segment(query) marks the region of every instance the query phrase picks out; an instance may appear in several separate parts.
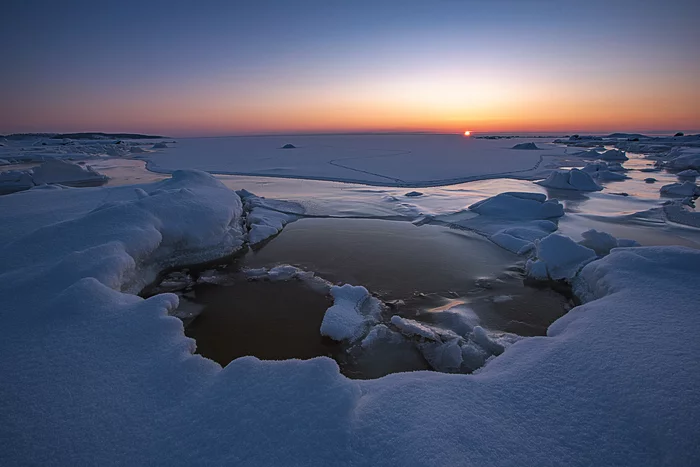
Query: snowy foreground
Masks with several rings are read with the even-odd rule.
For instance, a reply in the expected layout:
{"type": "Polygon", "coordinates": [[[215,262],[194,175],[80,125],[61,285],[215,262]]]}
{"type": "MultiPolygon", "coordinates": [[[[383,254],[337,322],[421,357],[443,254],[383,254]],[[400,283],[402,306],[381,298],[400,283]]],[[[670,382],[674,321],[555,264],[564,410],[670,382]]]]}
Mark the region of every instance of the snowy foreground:
{"type": "MultiPolygon", "coordinates": [[[[534,274],[569,280],[583,303],[550,326],[547,336],[520,339],[474,374],[400,373],[362,382],[343,377],[332,359],[261,361],[251,357],[239,358],[224,368],[193,353],[194,342],[184,336],[182,321],[167,314],[179,304],[175,294],[161,294],[145,300],[134,295],[163,268],[219,258],[277,232],[295,215],[294,204],[266,203],[246,192],[236,193],[202,171],[177,171],[170,180],[142,186],[71,189],[36,189],[0,197],[0,288],[4,337],[0,342],[0,411],[2,415],[0,464],[157,465],[200,464],[263,465],[696,465],[700,456],[700,346],[696,283],[700,275],[700,251],[682,247],[616,247],[633,244],[591,230],[580,244],[553,233],[564,212],[557,202],[537,193],[503,193],[445,218],[499,239],[505,247],[532,258],[528,268],[534,274]]],[[[341,338],[347,330],[340,300],[324,330],[341,338]]],[[[412,333],[426,332],[406,321],[391,323],[412,333]]]]}

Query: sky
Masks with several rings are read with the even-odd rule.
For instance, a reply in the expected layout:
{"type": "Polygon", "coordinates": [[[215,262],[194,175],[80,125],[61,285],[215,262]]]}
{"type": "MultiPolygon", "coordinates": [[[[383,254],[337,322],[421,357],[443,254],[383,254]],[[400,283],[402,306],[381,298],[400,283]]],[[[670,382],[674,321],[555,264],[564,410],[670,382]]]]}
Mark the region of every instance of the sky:
{"type": "Polygon", "coordinates": [[[175,136],[216,136],[242,134],[406,131],[503,133],[516,132],[700,131],[700,0],[559,0],[291,1],[259,0],[237,1],[64,1],[4,0],[0,22],[0,133],[101,131],[153,133],[175,136]]]}

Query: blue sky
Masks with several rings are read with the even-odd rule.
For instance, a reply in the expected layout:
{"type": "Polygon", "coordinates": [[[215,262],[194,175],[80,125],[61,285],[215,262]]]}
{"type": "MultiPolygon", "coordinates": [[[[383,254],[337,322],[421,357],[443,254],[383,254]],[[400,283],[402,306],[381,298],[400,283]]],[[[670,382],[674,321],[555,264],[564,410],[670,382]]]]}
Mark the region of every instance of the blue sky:
{"type": "Polygon", "coordinates": [[[282,1],[242,2],[149,1],[93,2],[5,1],[0,28],[0,50],[4,67],[0,79],[0,132],[105,130],[156,131],[178,134],[230,134],[255,132],[408,129],[445,130],[473,126],[483,130],[566,128],[595,130],[596,113],[608,106],[612,113],[598,117],[600,128],[698,129],[700,94],[695,84],[700,67],[699,2],[623,1],[468,1],[447,0],[386,2],[282,1]]]}

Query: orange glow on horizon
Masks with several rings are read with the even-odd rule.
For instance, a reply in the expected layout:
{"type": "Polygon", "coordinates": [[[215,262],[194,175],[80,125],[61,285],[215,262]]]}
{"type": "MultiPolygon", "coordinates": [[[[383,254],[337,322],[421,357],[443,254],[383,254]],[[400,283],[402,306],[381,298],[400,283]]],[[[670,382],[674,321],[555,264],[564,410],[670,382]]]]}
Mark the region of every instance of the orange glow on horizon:
{"type": "Polygon", "coordinates": [[[471,136],[471,131],[468,130],[464,132],[464,136],[468,137],[471,136]]]}

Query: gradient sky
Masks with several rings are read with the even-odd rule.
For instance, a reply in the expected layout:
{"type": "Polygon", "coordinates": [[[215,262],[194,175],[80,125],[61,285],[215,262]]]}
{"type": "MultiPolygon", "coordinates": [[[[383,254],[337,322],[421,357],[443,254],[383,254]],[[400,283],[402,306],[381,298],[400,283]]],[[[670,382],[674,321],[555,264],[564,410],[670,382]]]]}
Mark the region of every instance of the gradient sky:
{"type": "Polygon", "coordinates": [[[46,131],[121,131],[168,134],[174,136],[301,132],[392,131],[487,132],[532,131],[700,131],[700,1],[611,0],[565,1],[452,0],[354,1],[56,1],[3,1],[0,23],[0,133],[46,131]]]}

